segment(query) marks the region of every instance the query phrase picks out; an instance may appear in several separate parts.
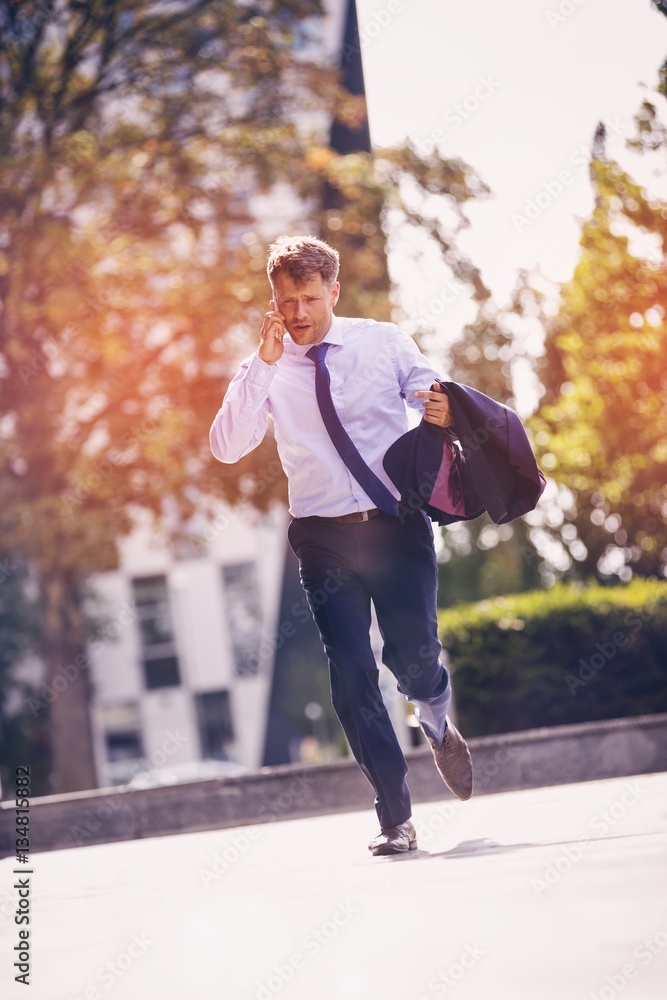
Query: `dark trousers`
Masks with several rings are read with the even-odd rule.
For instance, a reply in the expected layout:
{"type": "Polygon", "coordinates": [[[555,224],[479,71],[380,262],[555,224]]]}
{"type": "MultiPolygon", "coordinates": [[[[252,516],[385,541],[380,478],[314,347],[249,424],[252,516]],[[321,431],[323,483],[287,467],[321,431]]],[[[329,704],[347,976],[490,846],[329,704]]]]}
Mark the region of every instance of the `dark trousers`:
{"type": "Polygon", "coordinates": [[[359,766],[376,792],[375,806],[382,828],[393,826],[411,817],[411,799],[406,781],[407,765],[380,693],[378,668],[370,644],[371,604],[373,600],[383,643],[382,659],[397,679],[399,691],[409,699],[427,700],[443,693],[449,681],[448,673],[439,660],[441,645],[438,638],[436,609],[437,571],[431,523],[423,511],[417,510],[398,518],[383,513],[364,522],[338,523],[313,517],[295,519],[289,524],[288,540],[299,561],[301,581],[328,658],[332,703],[359,766]]]}

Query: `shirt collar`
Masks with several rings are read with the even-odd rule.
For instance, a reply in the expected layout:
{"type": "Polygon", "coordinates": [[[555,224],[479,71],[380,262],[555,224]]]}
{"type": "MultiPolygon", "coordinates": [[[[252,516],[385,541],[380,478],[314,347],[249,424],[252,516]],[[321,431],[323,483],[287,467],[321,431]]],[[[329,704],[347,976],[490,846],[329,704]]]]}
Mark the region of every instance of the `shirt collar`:
{"type": "MultiPolygon", "coordinates": [[[[342,326],[338,317],[332,314],[332,322],[328,331],[319,343],[326,343],[332,345],[343,345],[342,326]]],[[[295,343],[289,334],[286,334],[284,338],[285,346],[289,345],[290,351],[293,355],[299,359],[304,358],[308,350],[314,345],[310,344],[306,345],[300,345],[295,343]]]]}

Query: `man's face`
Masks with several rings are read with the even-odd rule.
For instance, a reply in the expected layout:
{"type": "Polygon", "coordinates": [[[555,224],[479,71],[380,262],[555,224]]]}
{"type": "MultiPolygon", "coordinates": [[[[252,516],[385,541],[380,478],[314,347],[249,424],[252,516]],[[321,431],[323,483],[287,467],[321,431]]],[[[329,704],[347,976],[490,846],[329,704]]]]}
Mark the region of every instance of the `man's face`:
{"type": "Polygon", "coordinates": [[[328,331],[332,321],[332,311],[338,301],[340,286],[337,281],[330,289],[323,281],[321,273],[317,272],[303,284],[297,286],[289,276],[283,273],[276,276],[273,283],[275,308],[285,316],[285,325],[294,342],[301,345],[318,343],[328,331]]]}

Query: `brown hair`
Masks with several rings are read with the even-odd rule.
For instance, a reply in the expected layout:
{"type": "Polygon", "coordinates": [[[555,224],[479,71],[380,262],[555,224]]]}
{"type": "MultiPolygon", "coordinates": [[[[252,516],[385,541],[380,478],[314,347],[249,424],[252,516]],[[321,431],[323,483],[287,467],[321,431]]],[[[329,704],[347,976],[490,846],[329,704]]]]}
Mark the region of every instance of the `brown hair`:
{"type": "Polygon", "coordinates": [[[317,273],[321,274],[324,283],[331,289],[337,280],[339,269],[339,252],[322,240],[311,236],[290,236],[282,235],[270,246],[267,267],[267,273],[271,285],[279,274],[283,273],[289,276],[298,287],[304,284],[317,273]]]}

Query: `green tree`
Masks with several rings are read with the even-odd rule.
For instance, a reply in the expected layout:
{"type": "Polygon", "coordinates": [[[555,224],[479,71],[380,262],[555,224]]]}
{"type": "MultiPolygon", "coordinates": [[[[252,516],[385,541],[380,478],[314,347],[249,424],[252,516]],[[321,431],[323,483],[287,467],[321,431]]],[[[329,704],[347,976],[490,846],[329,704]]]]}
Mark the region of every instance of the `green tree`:
{"type": "Polygon", "coordinates": [[[663,262],[667,206],[648,195],[618,164],[605,156],[598,131],[598,153],[590,162],[596,202],[592,216],[582,226],[580,257],[572,279],[562,287],[558,314],[547,323],[546,348],[541,370],[545,393],[533,425],[543,467],[572,493],[575,531],[563,536],[568,546],[584,544],[586,552],[578,551],[579,574],[608,576],[659,575],[667,563],[667,533],[665,526],[667,467],[667,330],[665,324],[667,289],[663,262]]]}
{"type": "MultiPolygon", "coordinates": [[[[665,317],[667,287],[664,265],[667,206],[640,186],[605,151],[605,126],[600,122],[592,143],[590,173],[596,203],[592,215],[582,226],[579,261],[571,280],[561,287],[555,314],[536,276],[523,275],[514,299],[517,314],[539,316],[546,332],[544,356],[538,361],[545,393],[539,411],[532,422],[543,467],[564,490],[561,523],[544,526],[575,558],[565,576],[631,579],[631,575],[663,575],[667,564],[665,437],[667,422],[665,361],[667,352],[665,317]]],[[[644,100],[635,118],[636,135],[625,144],[640,155],[661,156],[657,172],[663,174],[667,134],[655,101],[644,100]]],[[[657,94],[667,97],[667,62],[661,67],[657,94]]],[[[658,11],[667,15],[667,6],[660,0],[651,0],[658,11]]]]}

